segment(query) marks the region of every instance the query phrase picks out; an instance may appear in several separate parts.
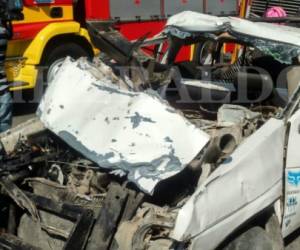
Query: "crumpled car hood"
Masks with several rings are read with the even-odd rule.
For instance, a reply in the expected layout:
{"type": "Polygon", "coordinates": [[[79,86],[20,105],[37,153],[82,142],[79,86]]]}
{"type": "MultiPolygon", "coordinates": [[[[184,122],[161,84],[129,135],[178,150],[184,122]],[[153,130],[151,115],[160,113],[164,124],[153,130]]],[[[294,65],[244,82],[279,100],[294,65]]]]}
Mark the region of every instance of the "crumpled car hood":
{"type": "Polygon", "coordinates": [[[52,131],[76,150],[103,168],[109,169],[118,174],[128,174],[128,179],[133,182],[142,190],[147,193],[152,193],[157,183],[163,180],[175,175],[184,169],[199,153],[209,141],[209,135],[194,126],[167,103],[154,93],[134,92],[113,84],[115,77],[108,77],[111,73],[110,68],[103,64],[98,67],[102,69],[97,73],[96,69],[84,61],[71,62],[67,59],[58,74],[48,88],[41,102],[37,113],[41,120],[48,129],[52,131]]]}

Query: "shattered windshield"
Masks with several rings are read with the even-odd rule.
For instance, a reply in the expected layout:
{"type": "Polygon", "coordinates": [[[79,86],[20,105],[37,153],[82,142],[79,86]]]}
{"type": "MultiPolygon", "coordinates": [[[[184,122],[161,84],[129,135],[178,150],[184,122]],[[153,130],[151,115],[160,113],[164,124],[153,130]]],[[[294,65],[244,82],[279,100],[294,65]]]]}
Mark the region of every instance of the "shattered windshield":
{"type": "Polygon", "coordinates": [[[298,46],[293,45],[284,43],[280,43],[273,41],[259,38],[255,37],[247,36],[233,32],[230,33],[239,40],[251,45],[259,50],[264,54],[271,56],[275,59],[282,63],[291,64],[293,59],[293,58],[297,57],[300,53],[300,47],[298,46]]]}

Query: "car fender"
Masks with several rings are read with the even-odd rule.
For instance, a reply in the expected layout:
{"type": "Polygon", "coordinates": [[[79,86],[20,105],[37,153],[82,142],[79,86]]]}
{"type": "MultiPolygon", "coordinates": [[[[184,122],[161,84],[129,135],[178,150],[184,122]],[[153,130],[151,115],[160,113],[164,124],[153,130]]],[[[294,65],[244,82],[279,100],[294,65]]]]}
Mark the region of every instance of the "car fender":
{"type": "Polygon", "coordinates": [[[214,249],[232,233],[245,222],[275,202],[282,194],[283,161],[284,151],[284,146],[285,126],[282,120],[272,118],[253,134],[244,141],[232,154],[226,161],[222,163],[196,191],[179,212],[173,232],[172,237],[178,241],[191,241],[191,249],[202,249],[204,245],[206,249],[214,249]]]}

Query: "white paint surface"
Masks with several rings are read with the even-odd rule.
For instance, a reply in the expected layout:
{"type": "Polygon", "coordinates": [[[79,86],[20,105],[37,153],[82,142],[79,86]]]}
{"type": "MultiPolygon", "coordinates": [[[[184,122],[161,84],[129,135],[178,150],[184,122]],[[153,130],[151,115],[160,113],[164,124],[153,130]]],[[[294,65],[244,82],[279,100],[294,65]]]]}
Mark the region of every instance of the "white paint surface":
{"type": "Polygon", "coordinates": [[[299,28],[291,27],[290,26],[258,22],[253,22],[235,17],[218,17],[200,13],[189,11],[185,11],[171,17],[168,21],[166,27],[172,26],[178,28],[182,31],[193,32],[211,32],[232,30],[241,34],[255,37],[265,39],[286,43],[298,46],[300,46],[300,35],[299,28]]]}
{"type": "Polygon", "coordinates": [[[97,73],[96,69],[83,62],[71,62],[67,60],[54,80],[50,85],[39,107],[39,115],[45,126],[62,138],[71,146],[101,167],[114,170],[119,169],[128,174],[129,180],[135,183],[145,192],[152,193],[157,183],[182,171],[199,153],[209,141],[209,136],[193,125],[167,103],[154,94],[142,92],[134,92],[123,89],[112,83],[111,79],[105,75],[105,70],[109,71],[108,67],[104,65],[99,66],[103,76],[97,73]]]}
{"type": "Polygon", "coordinates": [[[174,239],[181,241],[188,239],[192,239],[192,244],[191,249],[199,249],[204,245],[206,250],[213,249],[219,244],[240,225],[253,216],[277,200],[282,194],[283,152],[285,126],[282,120],[270,119],[265,125],[248,138],[236,149],[228,160],[220,165],[196,191],[179,212],[176,223],[173,235],[174,239]]]}

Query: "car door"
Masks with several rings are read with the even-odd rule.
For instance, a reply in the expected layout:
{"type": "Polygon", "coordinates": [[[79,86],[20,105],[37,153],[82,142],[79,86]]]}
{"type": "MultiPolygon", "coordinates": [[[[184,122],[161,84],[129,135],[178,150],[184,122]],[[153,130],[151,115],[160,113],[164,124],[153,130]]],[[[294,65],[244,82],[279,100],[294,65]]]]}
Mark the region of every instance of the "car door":
{"type": "Polygon", "coordinates": [[[287,136],[288,141],[286,155],[286,160],[284,193],[284,211],[282,229],[283,236],[286,237],[298,228],[300,227],[300,108],[288,119],[287,127],[289,128],[287,136]]]}

